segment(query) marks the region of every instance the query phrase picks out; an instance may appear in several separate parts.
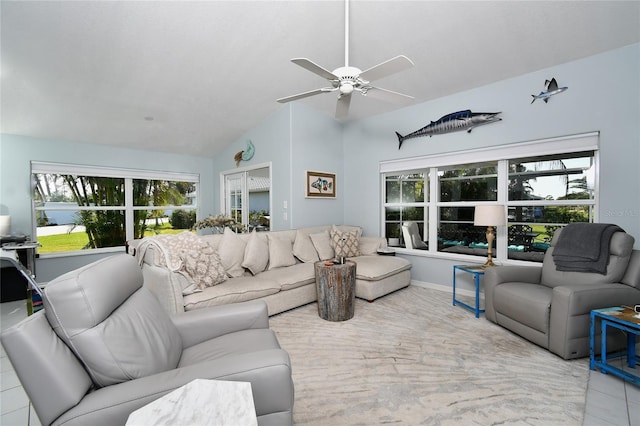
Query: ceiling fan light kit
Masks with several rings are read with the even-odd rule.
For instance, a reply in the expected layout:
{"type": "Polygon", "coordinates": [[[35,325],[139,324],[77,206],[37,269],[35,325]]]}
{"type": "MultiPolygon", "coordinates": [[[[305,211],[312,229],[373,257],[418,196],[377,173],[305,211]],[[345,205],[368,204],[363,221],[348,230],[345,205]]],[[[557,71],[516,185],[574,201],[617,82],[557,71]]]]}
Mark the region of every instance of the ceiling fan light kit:
{"type": "Polygon", "coordinates": [[[413,67],[414,63],[404,55],[397,56],[363,71],[358,68],[349,66],[349,41],[348,37],[349,29],[349,0],[345,0],[345,66],[338,68],[331,72],[306,58],[297,58],[291,59],[292,62],[326,79],[331,83],[331,87],[325,87],[278,99],[277,102],[284,103],[308,97],[327,92],[339,91],[336,113],[336,118],[340,119],[345,118],[348,114],[351,96],[354,91],[366,96],[370,95],[375,98],[402,105],[410,104],[414,98],[408,95],[372,86],[370,82],[413,67]]]}

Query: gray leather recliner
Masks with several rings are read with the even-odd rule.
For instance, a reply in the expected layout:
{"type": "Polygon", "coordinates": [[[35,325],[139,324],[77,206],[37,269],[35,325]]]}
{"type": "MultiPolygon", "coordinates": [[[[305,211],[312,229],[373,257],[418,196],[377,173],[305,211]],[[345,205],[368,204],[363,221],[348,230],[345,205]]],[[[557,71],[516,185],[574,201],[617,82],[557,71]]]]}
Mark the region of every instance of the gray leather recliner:
{"type": "Polygon", "coordinates": [[[212,379],[250,382],[259,425],[291,425],[294,394],[289,355],[280,347],[274,332],[269,327],[266,302],[261,301],[247,302],[188,312],[171,317],[166,313],[155,298],[143,285],[142,273],[134,258],[127,255],[115,255],[101,260],[57,278],[48,284],[43,298],[45,309],[2,333],[2,343],[13,366],[43,425],[123,425],[131,412],[196,379],[212,379]]]}
{"type": "MultiPolygon", "coordinates": [[[[565,359],[589,357],[590,311],[594,309],[640,303],[640,250],[633,250],[634,237],[622,232],[617,232],[611,237],[609,262],[606,275],[595,273],[557,271],[552,254],[561,230],[557,230],[550,247],[545,254],[542,267],[507,265],[486,269],[484,280],[486,318],[565,359]]],[[[620,349],[625,343],[623,335],[607,339],[609,350],[620,349]]]]}

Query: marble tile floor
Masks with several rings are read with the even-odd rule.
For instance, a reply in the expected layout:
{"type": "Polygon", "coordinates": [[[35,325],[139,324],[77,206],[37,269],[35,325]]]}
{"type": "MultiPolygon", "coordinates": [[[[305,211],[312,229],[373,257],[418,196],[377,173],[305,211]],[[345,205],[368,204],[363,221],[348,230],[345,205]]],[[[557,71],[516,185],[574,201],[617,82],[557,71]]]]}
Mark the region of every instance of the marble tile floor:
{"type": "MultiPolygon", "coordinates": [[[[598,371],[590,371],[586,400],[586,407],[583,426],[640,426],[640,388],[611,375],[602,374],[598,371]]],[[[29,405],[28,399],[9,361],[2,347],[0,362],[1,369],[0,382],[0,426],[39,426],[40,423],[34,411],[29,405]]],[[[26,316],[26,304],[24,300],[13,302],[0,303],[0,328],[3,330],[17,323],[26,316]]],[[[622,360],[618,360],[619,365],[623,364],[622,360]]]]}

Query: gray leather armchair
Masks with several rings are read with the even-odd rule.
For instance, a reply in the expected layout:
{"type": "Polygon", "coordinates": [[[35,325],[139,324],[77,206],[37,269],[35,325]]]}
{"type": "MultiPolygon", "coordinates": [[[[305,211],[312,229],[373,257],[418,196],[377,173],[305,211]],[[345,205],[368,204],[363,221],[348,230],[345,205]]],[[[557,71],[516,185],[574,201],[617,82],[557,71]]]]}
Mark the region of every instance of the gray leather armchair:
{"type": "Polygon", "coordinates": [[[267,306],[263,301],[253,301],[188,312],[172,317],[166,313],[155,298],[143,285],[142,273],[134,258],[127,255],[116,255],[99,261],[55,279],[47,285],[43,298],[45,309],[31,316],[2,334],[2,343],[13,366],[43,425],[123,425],[131,412],[196,379],[213,379],[250,382],[259,425],[291,425],[294,394],[289,355],[279,345],[274,332],[269,329],[267,306]]]}
{"type": "MultiPolygon", "coordinates": [[[[589,355],[590,310],[601,308],[640,303],[640,250],[633,250],[634,237],[622,232],[617,232],[611,237],[609,262],[606,275],[594,273],[558,271],[552,256],[556,242],[562,231],[558,229],[545,255],[542,267],[526,266],[501,266],[487,269],[484,277],[485,313],[487,319],[566,359],[585,357],[589,355]]],[[[626,343],[622,335],[608,340],[610,350],[618,349],[626,343]]]]}

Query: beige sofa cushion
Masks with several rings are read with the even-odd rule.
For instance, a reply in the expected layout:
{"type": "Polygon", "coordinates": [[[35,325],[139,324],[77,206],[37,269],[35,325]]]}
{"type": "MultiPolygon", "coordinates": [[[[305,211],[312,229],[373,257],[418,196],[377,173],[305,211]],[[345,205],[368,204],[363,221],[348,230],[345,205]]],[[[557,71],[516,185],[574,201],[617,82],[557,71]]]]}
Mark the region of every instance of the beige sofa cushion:
{"type": "Polygon", "coordinates": [[[311,234],[310,233],[310,237],[317,252],[319,256],[320,260],[334,259],[335,253],[330,240],[329,232],[326,230],[319,233],[311,234]]]}
{"type": "Polygon", "coordinates": [[[375,237],[363,237],[361,236],[359,240],[360,255],[376,255],[378,250],[386,247],[386,243],[384,239],[382,239],[375,237]]]}
{"type": "Polygon", "coordinates": [[[229,228],[225,228],[222,238],[218,246],[218,253],[223,266],[229,277],[238,277],[244,275],[244,268],[241,266],[244,259],[246,243],[243,239],[229,228]]]}
{"type": "Polygon", "coordinates": [[[293,246],[293,255],[303,262],[314,262],[320,260],[317,251],[314,246],[309,233],[302,230],[297,230],[295,240],[293,246]]]}
{"type": "Polygon", "coordinates": [[[358,279],[370,281],[377,281],[398,273],[402,271],[411,269],[411,263],[407,260],[399,257],[391,256],[386,256],[374,255],[372,256],[361,256],[350,259],[357,264],[356,271],[356,278],[358,279]]]}
{"type": "Polygon", "coordinates": [[[229,279],[222,284],[212,287],[208,287],[204,291],[192,294],[184,297],[184,305],[186,311],[211,306],[247,301],[274,294],[280,291],[280,284],[275,281],[255,276],[244,276],[229,279]]]}
{"type": "Polygon", "coordinates": [[[284,268],[272,269],[259,274],[256,278],[265,279],[269,281],[277,282],[282,290],[289,290],[315,282],[314,263],[298,263],[295,265],[284,268]]]}
{"type": "Polygon", "coordinates": [[[269,261],[268,270],[272,269],[291,266],[297,264],[292,252],[292,242],[287,238],[279,238],[271,235],[267,235],[269,254],[269,261]]]}
{"type": "Polygon", "coordinates": [[[266,269],[269,259],[269,248],[266,235],[260,235],[254,230],[251,234],[248,242],[246,246],[242,266],[250,271],[254,275],[258,274],[266,269]]]}

